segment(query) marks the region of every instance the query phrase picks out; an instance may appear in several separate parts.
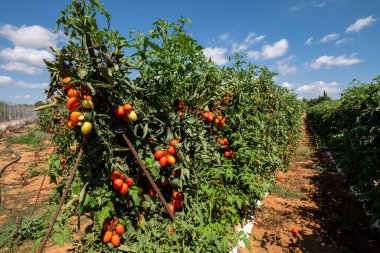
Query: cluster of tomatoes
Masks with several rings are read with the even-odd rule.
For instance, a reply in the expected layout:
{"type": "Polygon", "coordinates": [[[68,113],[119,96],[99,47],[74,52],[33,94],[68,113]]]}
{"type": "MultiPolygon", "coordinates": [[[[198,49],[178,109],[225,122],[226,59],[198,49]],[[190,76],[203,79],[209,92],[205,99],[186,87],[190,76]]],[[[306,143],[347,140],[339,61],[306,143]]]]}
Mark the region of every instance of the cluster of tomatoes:
{"type": "Polygon", "coordinates": [[[170,144],[171,144],[169,148],[167,150],[163,150],[159,149],[155,151],[154,157],[158,160],[162,168],[166,167],[168,165],[174,165],[176,161],[176,160],[174,156],[176,153],[175,145],[180,143],[179,142],[177,139],[173,139],[170,144]]]}
{"type": "Polygon", "coordinates": [[[229,142],[227,138],[221,139],[222,138],[217,138],[217,142],[222,145],[224,145],[224,156],[227,158],[232,158],[234,157],[234,153],[230,148],[229,144],[228,144],[229,142]]]}
{"type": "Polygon", "coordinates": [[[81,126],[81,132],[85,135],[89,134],[92,129],[92,123],[90,122],[92,118],[92,112],[94,105],[92,101],[92,98],[89,94],[88,96],[89,90],[87,87],[83,86],[80,90],[74,87],[73,79],[71,77],[67,77],[62,80],[63,87],[67,90],[67,95],[68,99],[66,104],[67,108],[70,112],[70,116],[67,122],[67,125],[70,129],[74,126],[81,126]]]}
{"type": "Polygon", "coordinates": [[[221,111],[218,111],[218,117],[215,117],[215,114],[213,112],[209,111],[207,112],[203,112],[199,113],[203,116],[203,118],[209,122],[213,122],[217,125],[222,126],[225,124],[226,120],[226,118],[225,118],[221,115],[221,111]]]}
{"type": "Polygon", "coordinates": [[[173,192],[172,197],[172,203],[167,205],[169,206],[169,208],[173,214],[176,210],[180,210],[183,206],[183,199],[184,197],[182,193],[178,192],[173,192]]]}
{"type": "Polygon", "coordinates": [[[113,188],[119,191],[121,195],[125,196],[128,192],[129,187],[132,187],[134,183],[134,182],[133,178],[126,178],[123,174],[116,170],[115,170],[111,173],[110,178],[113,183],[112,184],[113,188]]]}
{"type": "Polygon", "coordinates": [[[132,109],[134,109],[132,105],[128,104],[124,104],[126,105],[121,105],[117,107],[114,111],[115,116],[118,118],[123,118],[125,122],[132,122],[137,121],[138,118],[136,112],[132,109]]]}
{"type": "Polygon", "coordinates": [[[113,220],[106,220],[103,224],[103,229],[105,232],[103,236],[103,241],[104,243],[108,243],[110,242],[116,247],[120,245],[121,238],[120,237],[125,231],[125,227],[121,224],[119,222],[118,218],[114,218],[113,220]]]}

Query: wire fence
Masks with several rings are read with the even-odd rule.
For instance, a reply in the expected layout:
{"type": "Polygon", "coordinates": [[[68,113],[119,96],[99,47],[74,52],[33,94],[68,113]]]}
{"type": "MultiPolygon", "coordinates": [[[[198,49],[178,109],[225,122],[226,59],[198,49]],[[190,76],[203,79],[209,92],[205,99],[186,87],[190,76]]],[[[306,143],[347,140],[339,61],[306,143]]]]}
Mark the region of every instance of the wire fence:
{"type": "Polygon", "coordinates": [[[22,104],[15,104],[4,100],[0,100],[0,131],[9,130],[13,130],[35,122],[37,118],[37,113],[33,111],[34,105],[22,104]]]}

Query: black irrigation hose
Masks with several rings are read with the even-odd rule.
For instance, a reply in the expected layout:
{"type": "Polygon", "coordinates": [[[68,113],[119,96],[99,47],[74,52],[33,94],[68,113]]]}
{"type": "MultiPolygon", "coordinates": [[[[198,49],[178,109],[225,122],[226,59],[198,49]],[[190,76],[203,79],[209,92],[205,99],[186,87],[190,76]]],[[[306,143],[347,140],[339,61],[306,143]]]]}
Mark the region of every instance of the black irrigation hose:
{"type": "Polygon", "coordinates": [[[4,166],[0,169],[0,178],[2,174],[8,167],[17,162],[21,159],[21,155],[18,153],[16,153],[17,155],[15,159],[4,166]]]}

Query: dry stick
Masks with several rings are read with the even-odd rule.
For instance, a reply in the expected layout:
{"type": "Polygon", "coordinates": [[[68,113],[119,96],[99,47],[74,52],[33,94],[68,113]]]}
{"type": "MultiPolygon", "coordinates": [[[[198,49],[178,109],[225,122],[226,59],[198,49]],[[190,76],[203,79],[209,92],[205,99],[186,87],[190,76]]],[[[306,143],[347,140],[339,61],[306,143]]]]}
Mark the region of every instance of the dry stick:
{"type": "Polygon", "coordinates": [[[65,199],[68,193],[75,176],[75,174],[79,166],[79,164],[83,155],[83,145],[82,145],[79,152],[75,165],[70,175],[63,193],[58,207],[51,219],[50,224],[48,230],[45,235],[36,252],[37,253],[42,253],[43,250],[52,231],[53,227],[54,224],[60,212],[65,201],[65,199]]]}
{"type": "Polygon", "coordinates": [[[171,211],[166,201],[161,193],[158,188],[155,182],[148,171],[138,155],[136,150],[131,142],[123,132],[123,137],[126,142],[128,146],[132,152],[139,165],[147,177],[149,181],[153,187],[158,196],[164,205],[168,214],[169,214],[172,220],[174,221],[175,219],[174,213],[171,211]]]}
{"type": "MultiPolygon", "coordinates": [[[[46,170],[45,173],[39,189],[35,202],[34,206],[30,215],[31,216],[33,216],[35,209],[37,205],[38,200],[40,195],[40,193],[44,184],[45,179],[47,175],[47,174],[46,170]]],[[[53,154],[54,154],[56,146],[54,146],[52,153],[53,154]]]]}

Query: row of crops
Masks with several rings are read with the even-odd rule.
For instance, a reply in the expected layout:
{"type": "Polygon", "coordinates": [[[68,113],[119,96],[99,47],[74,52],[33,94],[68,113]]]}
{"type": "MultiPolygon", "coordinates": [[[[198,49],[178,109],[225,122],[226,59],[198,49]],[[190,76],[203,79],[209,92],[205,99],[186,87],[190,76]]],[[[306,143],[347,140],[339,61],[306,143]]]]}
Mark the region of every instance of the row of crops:
{"type": "Polygon", "coordinates": [[[364,200],[367,208],[374,213],[376,218],[380,218],[380,144],[380,77],[377,77],[367,84],[358,83],[359,86],[352,87],[344,91],[340,99],[332,101],[326,101],[310,108],[308,112],[308,120],[313,129],[321,139],[338,163],[350,184],[355,185],[358,190],[357,194],[360,199],[364,200]]]}
{"type": "Polygon", "coordinates": [[[256,203],[268,192],[275,172],[287,168],[299,138],[301,105],[294,94],[274,83],[274,73],[247,63],[237,54],[226,67],[221,68],[203,56],[201,46],[186,31],[190,20],[182,19],[175,23],[158,20],[148,34],[132,32],[127,40],[116,31],[98,26],[96,19],[100,15],[109,23],[110,17],[99,2],[82,0],[79,5],[76,0],[62,12],[58,24],[70,39],[67,45],[59,49],[53,49],[57,59],[46,63],[51,75],[50,86],[46,92],[51,101],[40,114],[40,124],[52,133],[57,152],[49,160],[49,176],[57,184],[57,192],[62,193],[82,147],[84,154],[68,197],[69,201],[54,228],[55,233],[69,230],[66,221],[73,216],[78,216],[78,225],[84,215],[93,220],[85,233],[74,242],[80,252],[228,252],[237,242],[240,236],[233,228],[253,214],[256,203]],[[158,189],[158,193],[142,170],[136,156],[142,160],[158,189]],[[130,141],[137,153],[125,142],[130,141]],[[159,198],[161,194],[167,205],[159,198]]]}

